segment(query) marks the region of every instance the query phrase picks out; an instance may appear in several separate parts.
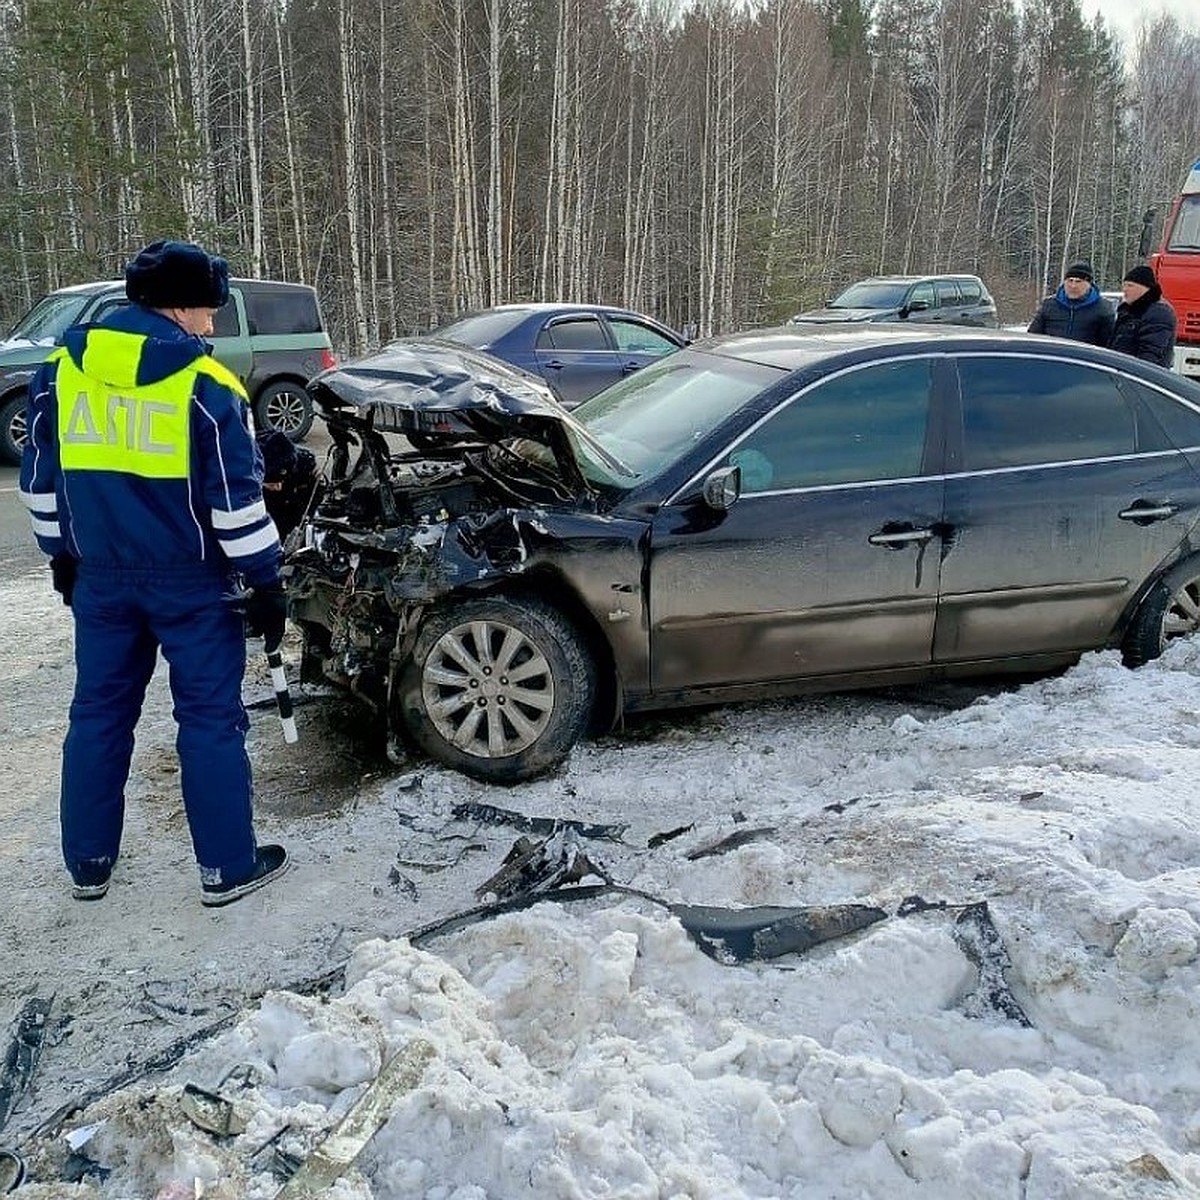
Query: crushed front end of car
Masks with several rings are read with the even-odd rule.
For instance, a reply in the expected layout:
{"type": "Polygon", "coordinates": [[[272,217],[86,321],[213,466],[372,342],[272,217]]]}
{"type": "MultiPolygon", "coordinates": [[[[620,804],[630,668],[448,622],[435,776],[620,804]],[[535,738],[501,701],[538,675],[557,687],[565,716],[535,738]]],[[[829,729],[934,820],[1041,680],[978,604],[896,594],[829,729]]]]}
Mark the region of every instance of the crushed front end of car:
{"type": "Polygon", "coordinates": [[[561,538],[547,527],[547,510],[567,519],[596,510],[596,501],[573,458],[564,423],[571,420],[541,382],[480,352],[415,338],[323,373],[308,385],[331,439],[322,497],[290,543],[285,570],[290,617],[303,633],[302,682],[330,682],[359,696],[394,729],[458,769],[501,783],[528,777],[568,752],[590,710],[594,670],[563,644],[579,640],[536,595],[519,604],[494,597],[502,582],[519,578],[552,555],[561,538]],[[430,612],[451,612],[431,634],[430,612]],[[421,667],[414,667],[414,649],[424,633],[421,667]],[[569,729],[557,731],[570,698],[569,729]]]}

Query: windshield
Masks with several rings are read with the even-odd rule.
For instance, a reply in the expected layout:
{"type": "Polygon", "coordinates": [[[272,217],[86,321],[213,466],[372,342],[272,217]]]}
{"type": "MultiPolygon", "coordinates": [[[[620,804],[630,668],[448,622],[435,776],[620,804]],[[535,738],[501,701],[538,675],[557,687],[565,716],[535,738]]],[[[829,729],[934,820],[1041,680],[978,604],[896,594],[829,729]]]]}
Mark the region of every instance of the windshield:
{"type": "Polygon", "coordinates": [[[49,295],[37,303],[13,328],[7,337],[11,340],[19,339],[50,345],[57,343],[67,328],[76,323],[90,297],[88,293],[69,292],[49,295]]]}
{"type": "Polygon", "coordinates": [[[1183,196],[1168,242],[1167,250],[1200,250],[1200,194],[1183,196]]]}
{"type": "Polygon", "coordinates": [[[747,401],[777,381],[786,372],[779,368],[683,349],[609,387],[572,411],[567,431],[582,472],[590,483],[624,490],[643,483],[662,473],[747,401]],[[595,452],[590,439],[634,474],[631,478],[595,452]],[[581,425],[590,438],[581,438],[572,424],[581,425]]]}
{"type": "Polygon", "coordinates": [[[892,283],[864,281],[852,285],[831,302],[830,308],[861,308],[882,309],[897,308],[901,306],[908,289],[908,283],[892,283]]]}
{"type": "Polygon", "coordinates": [[[486,349],[528,317],[528,309],[505,309],[488,311],[466,315],[458,320],[434,330],[432,336],[480,349],[486,349]]]}

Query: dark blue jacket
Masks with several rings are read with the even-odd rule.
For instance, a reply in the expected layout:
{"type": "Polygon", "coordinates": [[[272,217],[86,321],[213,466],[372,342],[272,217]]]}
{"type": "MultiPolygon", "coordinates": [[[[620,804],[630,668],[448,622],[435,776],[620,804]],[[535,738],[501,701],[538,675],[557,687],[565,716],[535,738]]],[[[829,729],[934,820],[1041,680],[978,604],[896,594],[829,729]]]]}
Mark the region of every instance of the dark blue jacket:
{"type": "Polygon", "coordinates": [[[1173,366],[1176,335],[1176,316],[1171,306],[1162,299],[1161,288],[1156,284],[1132,304],[1123,301],[1118,307],[1115,327],[1110,344],[1111,348],[1168,368],[1173,366]]]}
{"type": "Polygon", "coordinates": [[[252,435],[245,391],[237,377],[209,356],[205,344],[165,316],[131,304],[95,325],[73,327],[30,383],[27,436],[20,477],[21,498],[30,510],[39,547],[50,556],[67,551],[86,565],[125,570],[170,570],[227,576],[236,570],[251,586],[278,580],[281,557],[280,540],[263,504],[261,459],[252,435]]]}
{"type": "Polygon", "coordinates": [[[1114,323],[1114,312],[1093,283],[1086,295],[1077,301],[1070,300],[1061,284],[1053,295],[1046,297],[1028,327],[1029,332],[1065,338],[1100,346],[1107,346],[1111,339],[1114,323]]]}

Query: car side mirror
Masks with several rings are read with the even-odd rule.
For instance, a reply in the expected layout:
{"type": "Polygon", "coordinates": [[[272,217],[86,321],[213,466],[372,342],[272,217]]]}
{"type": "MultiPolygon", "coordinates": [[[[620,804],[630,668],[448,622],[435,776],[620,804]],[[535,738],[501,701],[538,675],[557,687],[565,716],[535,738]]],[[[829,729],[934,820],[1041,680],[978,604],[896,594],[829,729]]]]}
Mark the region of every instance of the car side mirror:
{"type": "Polygon", "coordinates": [[[928,302],[923,300],[912,300],[901,308],[900,313],[901,317],[907,317],[910,313],[922,312],[928,310],[929,306],[928,302]]]}
{"type": "Polygon", "coordinates": [[[724,512],[730,509],[740,497],[741,485],[741,469],[738,465],[716,469],[705,479],[702,492],[704,503],[716,512],[724,512]]]}
{"type": "Polygon", "coordinates": [[[1143,215],[1143,221],[1138,248],[1138,257],[1144,259],[1148,256],[1151,248],[1152,229],[1156,213],[1156,209],[1148,209],[1143,215]]]}

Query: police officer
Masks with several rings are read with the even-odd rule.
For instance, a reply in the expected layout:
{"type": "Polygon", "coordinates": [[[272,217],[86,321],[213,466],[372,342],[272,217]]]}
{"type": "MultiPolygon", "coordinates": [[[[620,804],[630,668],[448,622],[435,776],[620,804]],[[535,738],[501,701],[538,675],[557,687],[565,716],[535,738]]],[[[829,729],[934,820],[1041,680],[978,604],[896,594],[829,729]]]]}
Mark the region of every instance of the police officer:
{"type": "Polygon", "coordinates": [[[261,466],[251,431],[246,394],[238,379],[206,352],[215,311],[228,300],[228,264],[192,243],[159,240],[143,249],[126,267],[126,292],[131,303],[93,325],[73,327],[31,382],[20,486],[40,548],[51,556],[52,582],[74,614],[76,683],[63,755],[60,805],[63,854],[78,900],[104,897],[120,846],[135,727],[160,646],[169,665],[184,804],[200,874],[202,904],[223,906],[276,879],[289,865],[283,846],[256,844],[252,819],[252,780],[244,743],[248,722],[241,700],[246,622],[274,649],[284,636],[285,607],[280,578],[281,546],[262,499],[261,466]],[[251,589],[242,609],[233,602],[237,576],[251,589]]]}

